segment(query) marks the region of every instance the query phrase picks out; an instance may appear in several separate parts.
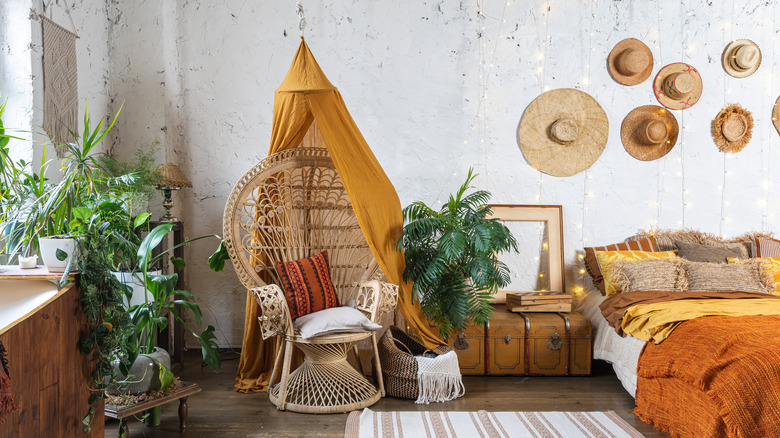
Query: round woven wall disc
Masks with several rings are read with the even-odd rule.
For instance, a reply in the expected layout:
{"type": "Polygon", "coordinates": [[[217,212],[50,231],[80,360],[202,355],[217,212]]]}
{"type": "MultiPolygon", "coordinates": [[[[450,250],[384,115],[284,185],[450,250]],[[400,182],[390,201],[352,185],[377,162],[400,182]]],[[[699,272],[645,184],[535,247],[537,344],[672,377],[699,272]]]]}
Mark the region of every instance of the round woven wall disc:
{"type": "Polygon", "coordinates": [[[537,97],[526,109],[518,127],[518,141],[525,157],[532,167],[548,175],[563,177],[574,175],[590,167],[600,156],[606,146],[609,128],[606,113],[594,98],[580,90],[564,88],[546,92],[537,97]]]}

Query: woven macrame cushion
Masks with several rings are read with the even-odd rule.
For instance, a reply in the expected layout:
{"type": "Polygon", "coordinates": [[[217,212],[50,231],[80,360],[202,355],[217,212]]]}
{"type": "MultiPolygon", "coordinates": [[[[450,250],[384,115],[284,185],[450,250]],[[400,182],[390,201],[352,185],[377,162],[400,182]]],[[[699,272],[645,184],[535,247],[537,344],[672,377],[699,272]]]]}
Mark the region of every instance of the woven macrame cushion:
{"type": "Polygon", "coordinates": [[[774,295],[780,295],[780,257],[762,257],[762,258],[743,260],[731,258],[728,258],[728,263],[755,263],[755,261],[760,261],[765,262],[762,266],[763,268],[771,273],[774,283],[774,289],[770,292],[774,295]]]}
{"type": "Polygon", "coordinates": [[[687,290],[687,278],[679,258],[658,259],[626,260],[614,262],[614,281],[623,292],[642,291],[678,292],[687,290]]]}
{"type": "Polygon", "coordinates": [[[301,316],[339,306],[338,299],[331,278],[327,250],[316,255],[303,259],[281,263],[276,261],[275,266],[281,279],[292,320],[301,316]]]}
{"type": "Polygon", "coordinates": [[[603,279],[605,295],[608,296],[621,292],[622,289],[615,283],[614,276],[614,265],[617,261],[624,260],[637,260],[655,258],[676,258],[675,251],[654,252],[650,251],[595,251],[596,256],[601,270],[603,274],[603,279]]]}
{"type": "Polygon", "coordinates": [[[747,258],[754,254],[753,247],[755,246],[754,237],[767,235],[765,233],[755,232],[745,234],[734,238],[728,239],[708,233],[696,230],[684,229],[686,230],[664,230],[640,231],[639,234],[628,238],[627,241],[638,241],[649,238],[653,240],[658,252],[678,249],[674,242],[679,241],[686,243],[693,243],[711,246],[724,246],[740,252],[740,257],[747,258]]]}
{"type": "Polygon", "coordinates": [[[747,258],[747,254],[745,246],[740,244],[727,244],[715,246],[711,245],[706,245],[695,243],[688,243],[680,241],[674,241],[678,251],[677,255],[682,258],[690,261],[699,262],[722,263],[727,263],[727,257],[738,258],[747,258]]]}
{"type": "Polygon", "coordinates": [[[769,293],[775,290],[775,283],[772,273],[766,266],[767,262],[760,259],[751,259],[732,264],[682,261],[682,266],[686,274],[689,291],[739,291],[765,293],[769,293]]]}

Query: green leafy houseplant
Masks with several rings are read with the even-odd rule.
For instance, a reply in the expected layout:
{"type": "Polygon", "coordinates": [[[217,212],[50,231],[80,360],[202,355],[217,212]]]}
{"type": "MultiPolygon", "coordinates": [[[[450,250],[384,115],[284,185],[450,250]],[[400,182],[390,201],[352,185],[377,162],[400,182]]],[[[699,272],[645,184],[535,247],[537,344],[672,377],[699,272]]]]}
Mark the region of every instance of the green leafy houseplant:
{"type": "Polygon", "coordinates": [[[509,284],[510,279],[508,267],[498,259],[498,252],[512,250],[517,251],[517,242],[508,228],[496,219],[488,219],[492,209],[487,204],[490,197],[490,192],[480,190],[466,195],[475,176],[470,169],[466,180],[457,192],[437,211],[420,201],[409,204],[403,211],[405,226],[396,248],[404,253],[406,264],[403,279],[413,283],[413,298],[419,301],[424,312],[439,328],[441,336],[446,337],[455,330],[462,330],[468,323],[483,324],[489,321],[492,311],[489,300],[499,288],[509,284]]]}

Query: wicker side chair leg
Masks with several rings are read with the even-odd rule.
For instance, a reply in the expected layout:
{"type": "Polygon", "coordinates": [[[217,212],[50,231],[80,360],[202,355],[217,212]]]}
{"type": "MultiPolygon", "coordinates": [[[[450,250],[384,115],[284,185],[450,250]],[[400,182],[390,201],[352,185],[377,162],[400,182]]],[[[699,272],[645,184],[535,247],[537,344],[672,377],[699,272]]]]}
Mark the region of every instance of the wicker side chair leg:
{"type": "Polygon", "coordinates": [[[364,369],[362,363],[359,353],[358,347],[357,344],[353,346],[353,350],[357,364],[357,368],[361,375],[365,375],[364,369]]]}
{"type": "Polygon", "coordinates": [[[279,374],[281,371],[281,366],[287,343],[287,342],[282,339],[275,361],[271,376],[270,377],[268,388],[269,388],[276,384],[278,379],[280,378],[279,374]]]}
{"type": "Polygon", "coordinates": [[[382,372],[377,342],[375,333],[373,333],[371,337],[372,344],[374,352],[374,356],[373,360],[375,363],[375,367],[376,377],[378,384],[378,388],[380,392],[380,397],[385,397],[386,394],[385,389],[382,372]]]}
{"type": "Polygon", "coordinates": [[[277,410],[286,410],[287,394],[287,387],[291,364],[293,345],[289,340],[285,339],[283,342],[284,354],[284,360],[282,369],[279,393],[279,397],[277,401],[277,410]]]}

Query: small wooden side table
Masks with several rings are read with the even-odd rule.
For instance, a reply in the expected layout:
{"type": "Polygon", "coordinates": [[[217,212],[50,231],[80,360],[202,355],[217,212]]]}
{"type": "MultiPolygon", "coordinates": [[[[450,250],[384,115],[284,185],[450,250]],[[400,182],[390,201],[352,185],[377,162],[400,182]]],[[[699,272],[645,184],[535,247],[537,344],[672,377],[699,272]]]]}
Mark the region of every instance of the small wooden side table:
{"type": "MultiPolygon", "coordinates": [[[[198,384],[192,383],[182,382],[182,387],[174,393],[158,399],[148,401],[130,406],[114,405],[106,403],[105,408],[105,416],[109,418],[119,419],[123,419],[152,408],[166,404],[175,400],[179,400],[179,405],[178,414],[180,421],[180,432],[186,431],[186,423],[188,412],[187,400],[189,396],[198,393],[202,391],[198,384]]],[[[122,424],[123,433],[125,437],[129,437],[128,421],[124,421],[122,424]]]]}

